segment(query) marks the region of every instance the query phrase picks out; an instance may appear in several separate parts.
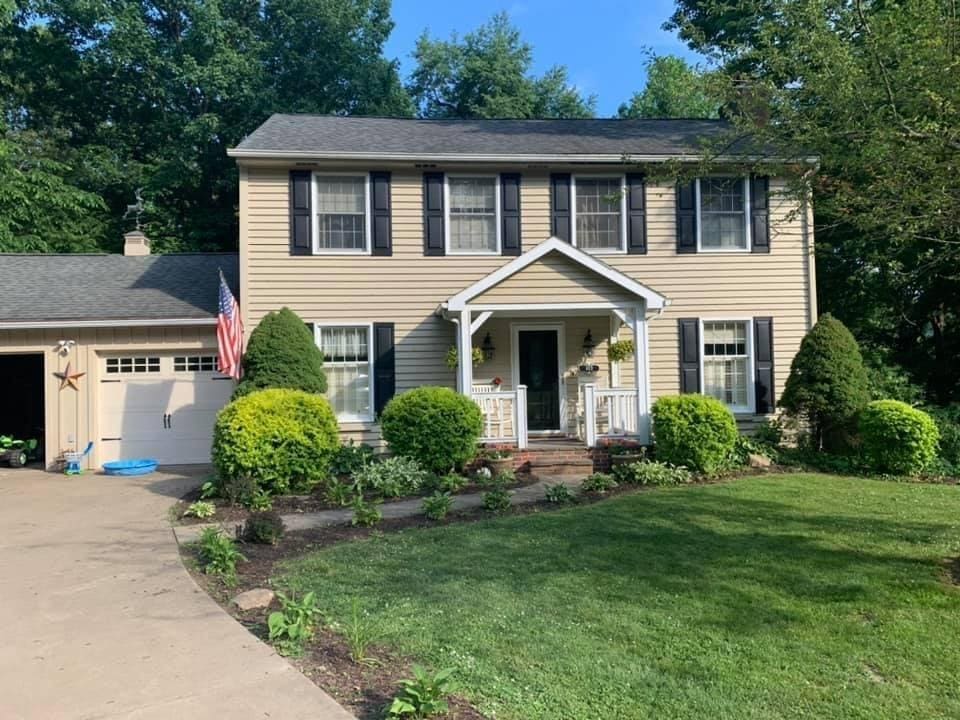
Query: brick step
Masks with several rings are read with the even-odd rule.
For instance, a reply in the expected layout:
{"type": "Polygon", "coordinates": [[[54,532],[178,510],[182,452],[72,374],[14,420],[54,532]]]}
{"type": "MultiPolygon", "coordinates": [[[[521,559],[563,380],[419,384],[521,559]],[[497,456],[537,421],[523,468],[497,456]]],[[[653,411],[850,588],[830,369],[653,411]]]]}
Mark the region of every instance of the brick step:
{"type": "Polygon", "coordinates": [[[541,457],[537,456],[530,457],[529,462],[531,468],[560,465],[579,466],[592,466],[593,462],[592,458],[586,455],[580,455],[576,456],[541,457]]]}

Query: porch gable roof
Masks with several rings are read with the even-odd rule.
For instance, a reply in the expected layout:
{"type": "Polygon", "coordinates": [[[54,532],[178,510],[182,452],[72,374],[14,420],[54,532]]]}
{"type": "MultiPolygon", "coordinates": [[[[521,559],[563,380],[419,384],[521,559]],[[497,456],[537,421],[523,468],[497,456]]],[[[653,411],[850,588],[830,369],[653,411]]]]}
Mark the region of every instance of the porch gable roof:
{"type": "Polygon", "coordinates": [[[462,311],[470,302],[487,291],[541,260],[550,253],[558,253],[573,263],[591,272],[607,283],[614,285],[643,301],[647,310],[659,310],[670,304],[667,298],[593,256],[556,237],[551,237],[448,299],[444,309],[454,312],[462,311]]]}

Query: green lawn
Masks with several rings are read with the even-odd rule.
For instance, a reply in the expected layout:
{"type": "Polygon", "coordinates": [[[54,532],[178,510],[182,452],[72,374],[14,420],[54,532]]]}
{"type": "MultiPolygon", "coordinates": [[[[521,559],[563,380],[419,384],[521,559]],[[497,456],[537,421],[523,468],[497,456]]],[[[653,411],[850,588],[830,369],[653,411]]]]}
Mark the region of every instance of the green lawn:
{"type": "Polygon", "coordinates": [[[299,590],[316,589],[322,605],[340,620],[348,616],[351,596],[359,596],[379,625],[385,642],[437,668],[454,666],[464,693],[484,711],[502,719],[723,718],[960,718],[960,592],[945,582],[942,559],[960,554],[960,488],[812,475],[783,475],[741,480],[719,485],[654,490],[569,510],[406,532],[338,545],[286,565],[279,582],[299,590]]]}

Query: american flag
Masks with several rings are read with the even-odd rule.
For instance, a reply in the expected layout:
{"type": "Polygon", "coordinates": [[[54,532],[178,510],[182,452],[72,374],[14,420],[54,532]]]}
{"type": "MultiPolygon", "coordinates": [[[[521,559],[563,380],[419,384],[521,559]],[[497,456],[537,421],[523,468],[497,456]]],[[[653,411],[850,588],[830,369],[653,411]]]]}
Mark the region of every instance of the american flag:
{"type": "Polygon", "coordinates": [[[243,354],[243,328],[239,305],[226,282],[221,271],[220,275],[219,298],[219,310],[217,327],[219,372],[238,380],[242,374],[241,361],[243,354]]]}

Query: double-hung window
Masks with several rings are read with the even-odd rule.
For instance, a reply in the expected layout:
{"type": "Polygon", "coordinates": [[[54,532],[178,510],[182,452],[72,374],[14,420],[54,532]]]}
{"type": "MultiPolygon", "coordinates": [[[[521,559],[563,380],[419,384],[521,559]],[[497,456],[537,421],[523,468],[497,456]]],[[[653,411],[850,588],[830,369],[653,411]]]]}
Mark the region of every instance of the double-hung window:
{"type": "Polygon", "coordinates": [[[729,406],[733,411],[748,412],[752,405],[751,370],[751,323],[747,320],[704,320],[702,326],[702,374],[704,394],[714,397],[729,406]]]}
{"type": "Polygon", "coordinates": [[[373,417],[372,353],[370,349],[370,325],[345,325],[341,326],[317,326],[316,335],[318,344],[324,356],[324,368],[328,383],[327,397],[338,417],[345,420],[368,421],[373,417]]]}
{"type": "Polygon", "coordinates": [[[704,251],[748,251],[750,246],[748,215],[749,211],[748,180],[740,177],[707,177],[697,180],[699,221],[699,250],[704,251]]]}
{"type": "Polygon", "coordinates": [[[315,174],[313,181],[314,194],[315,253],[365,253],[368,249],[368,178],[364,175],[337,175],[315,174]]]}
{"type": "Polygon", "coordinates": [[[449,176],[447,180],[448,206],[448,249],[451,254],[499,253],[498,194],[498,183],[496,177],[466,177],[449,176]]]}
{"type": "Polygon", "coordinates": [[[618,252],[623,250],[625,229],[623,208],[624,202],[623,177],[606,177],[602,178],[576,176],[574,181],[575,204],[574,245],[588,252],[618,252]]]}

